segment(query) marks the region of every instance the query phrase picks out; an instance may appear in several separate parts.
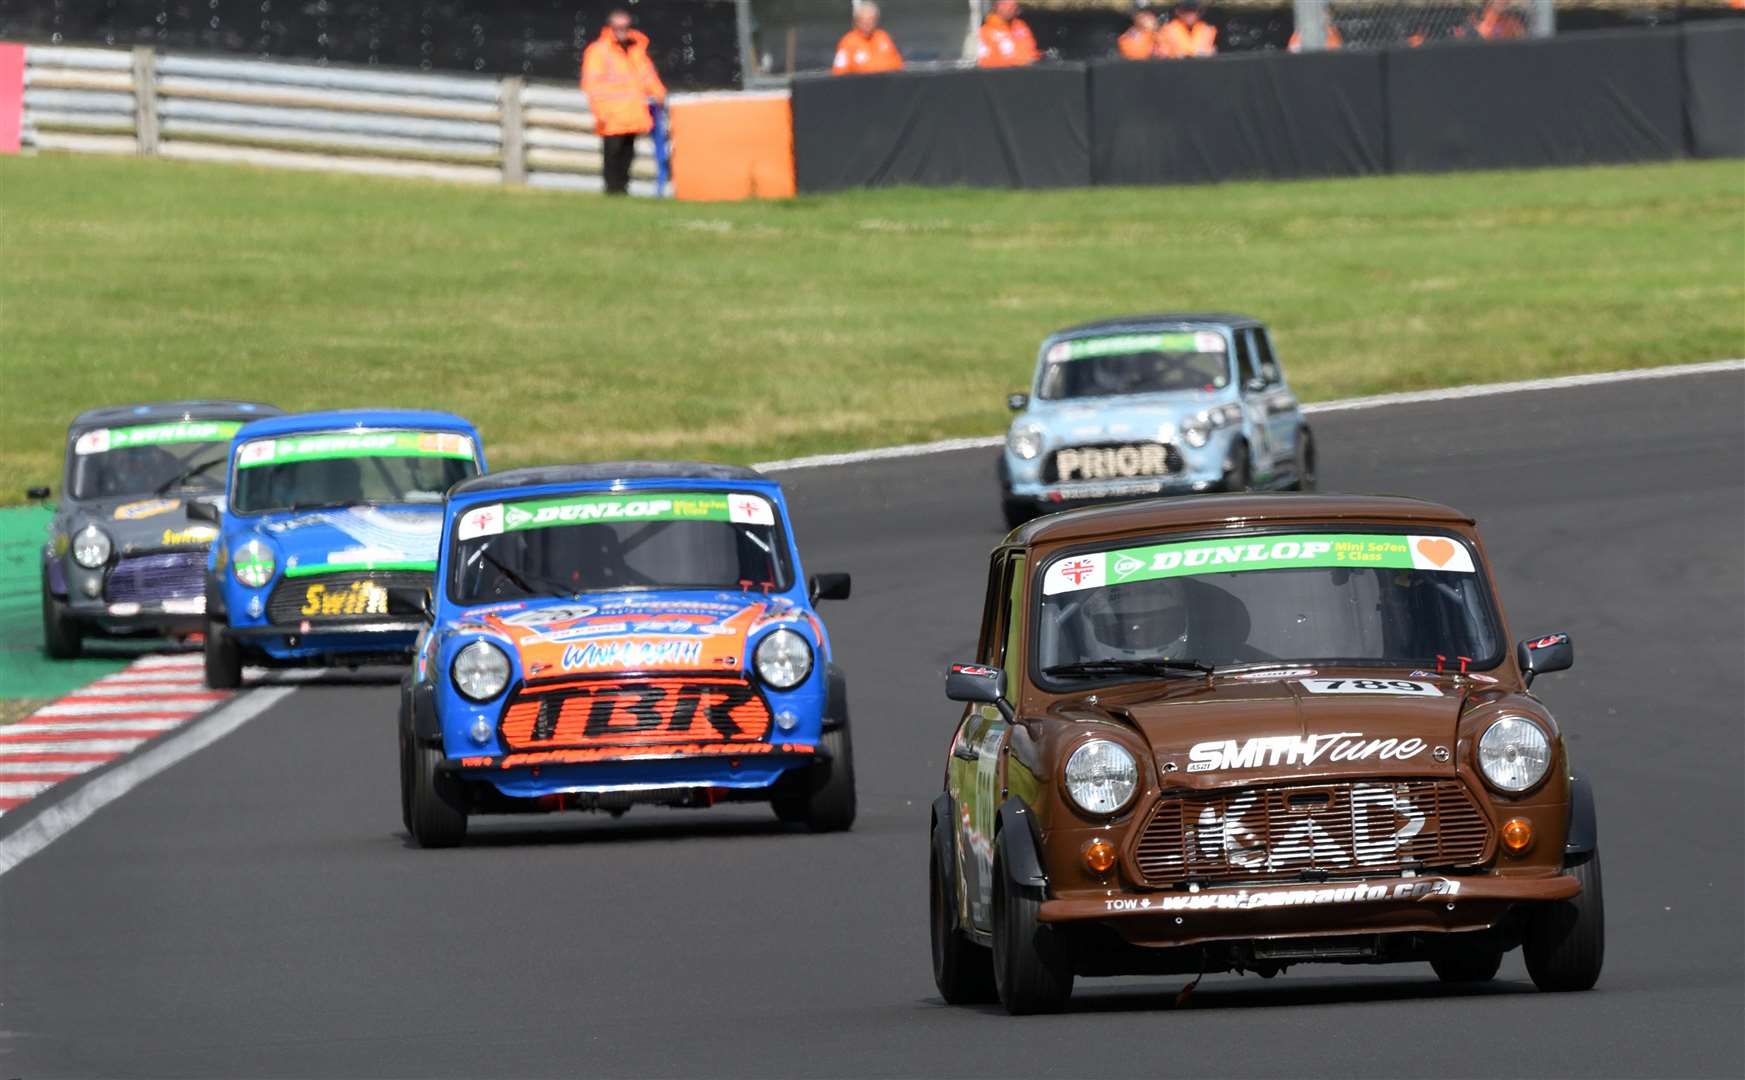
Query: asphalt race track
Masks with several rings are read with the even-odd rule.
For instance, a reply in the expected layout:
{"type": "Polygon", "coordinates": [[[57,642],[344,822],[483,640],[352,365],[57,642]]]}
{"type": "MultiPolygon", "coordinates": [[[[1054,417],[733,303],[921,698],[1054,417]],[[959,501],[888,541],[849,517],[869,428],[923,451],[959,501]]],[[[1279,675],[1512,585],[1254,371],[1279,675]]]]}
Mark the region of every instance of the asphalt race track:
{"type": "Polygon", "coordinates": [[[1317,420],[1325,489],[1419,494],[1471,510],[1481,519],[1515,636],[1567,628],[1577,644],[1577,669],[1539,683],[1597,789],[1610,918],[1607,969],[1595,992],[1560,996],[1535,993],[1515,952],[1497,982],[1478,990],[1443,990],[1427,967],[1299,967],[1277,979],[1210,977],[1182,1008],[1173,1003],[1184,979],[1081,981],[1069,1014],[1025,1019],[943,1006],[929,977],[924,834],[956,711],[941,696],[941,666],[971,653],[988,550],[1001,536],[990,450],[789,474],[808,571],[852,570],[856,598],[825,611],[851,681],[862,816],[850,835],[785,833],[762,806],[696,812],[638,809],[623,818],[483,819],[463,851],[411,849],[397,817],[392,683],[333,677],[304,687],[218,743],[159,775],[0,879],[0,1076],[132,1075],[1193,1076],[1739,1076],[1745,1072],[1745,793],[1745,613],[1745,375],[1729,373],[1324,415],[1317,420]]]}

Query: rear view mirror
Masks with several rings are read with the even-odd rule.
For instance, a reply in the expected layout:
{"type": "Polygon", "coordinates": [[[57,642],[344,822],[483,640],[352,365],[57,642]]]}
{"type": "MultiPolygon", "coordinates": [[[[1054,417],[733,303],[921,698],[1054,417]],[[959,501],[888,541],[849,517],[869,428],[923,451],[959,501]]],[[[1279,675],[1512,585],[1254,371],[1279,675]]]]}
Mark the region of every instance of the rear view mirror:
{"type": "Polygon", "coordinates": [[[1574,655],[1572,641],[1567,633],[1557,633],[1521,641],[1517,647],[1516,658],[1526,683],[1530,687],[1536,675],[1565,670],[1572,668],[1574,655]]]}
{"type": "Polygon", "coordinates": [[[1011,710],[1005,699],[1006,687],[1006,677],[1003,670],[979,664],[953,663],[946,671],[946,695],[949,700],[994,705],[1007,719],[1011,719],[1011,710]]]}
{"type": "Polygon", "coordinates": [[[36,501],[47,500],[50,495],[50,488],[46,486],[34,486],[26,489],[26,495],[28,499],[36,501]]]}
{"type": "Polygon", "coordinates": [[[186,513],[189,520],[204,522],[216,525],[220,523],[222,514],[218,506],[210,502],[202,500],[192,500],[186,504],[186,513]]]}
{"type": "Polygon", "coordinates": [[[846,573],[821,573],[811,577],[808,587],[809,600],[814,604],[821,600],[848,600],[851,592],[851,576],[846,573]]]}
{"type": "Polygon", "coordinates": [[[1008,409],[1013,412],[1021,411],[1027,407],[1029,400],[1029,394],[1020,392],[1015,392],[1008,395],[1007,401],[1008,409]]]}

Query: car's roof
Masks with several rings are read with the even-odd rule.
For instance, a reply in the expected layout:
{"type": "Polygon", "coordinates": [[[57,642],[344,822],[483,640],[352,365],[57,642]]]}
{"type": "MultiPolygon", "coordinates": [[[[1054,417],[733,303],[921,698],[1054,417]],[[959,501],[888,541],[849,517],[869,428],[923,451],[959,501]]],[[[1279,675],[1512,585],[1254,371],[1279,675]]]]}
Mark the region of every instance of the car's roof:
{"type": "Polygon", "coordinates": [[[75,434],[100,428],[174,421],[185,418],[192,420],[248,420],[278,416],[284,411],[270,404],[247,401],[216,399],[190,399],[184,400],[140,403],[94,408],[78,413],[69,426],[69,432],[75,434]]]}
{"type": "Polygon", "coordinates": [[[741,466],[685,461],[620,461],[526,467],[479,475],[459,482],[449,492],[451,497],[483,492],[550,485],[611,483],[615,481],[680,480],[736,481],[768,484],[775,482],[753,469],[741,466]]]}
{"type": "Polygon", "coordinates": [[[1168,530],[1205,526],[1265,525],[1270,523],[1313,524],[1353,519],[1395,521],[1408,524],[1473,525],[1471,516],[1437,503],[1405,497],[1343,495],[1219,494],[1155,499],[1079,509],[1041,517],[1017,529],[1012,540],[1023,545],[1054,544],[1150,530],[1168,530]]]}
{"type": "Polygon", "coordinates": [[[428,430],[449,430],[472,434],[474,425],[460,416],[446,412],[402,409],[365,409],[361,408],[285,414],[252,423],[239,433],[239,437],[250,438],[307,431],[330,430],[352,427],[369,428],[406,428],[428,430]]]}
{"type": "Polygon", "coordinates": [[[1137,315],[1109,318],[1081,324],[1059,330],[1048,336],[1052,340],[1103,334],[1113,331],[1141,330],[1159,327],[1186,325],[1210,325],[1244,327],[1262,325],[1258,319],[1244,314],[1225,312],[1178,312],[1137,315]]]}

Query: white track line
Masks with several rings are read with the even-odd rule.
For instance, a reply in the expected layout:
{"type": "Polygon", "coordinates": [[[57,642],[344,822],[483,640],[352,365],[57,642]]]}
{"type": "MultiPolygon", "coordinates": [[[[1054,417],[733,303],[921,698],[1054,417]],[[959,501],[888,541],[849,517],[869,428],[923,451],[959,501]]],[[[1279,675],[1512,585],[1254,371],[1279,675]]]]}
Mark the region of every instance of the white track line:
{"type": "MultiPolygon", "coordinates": [[[[1526,392],[1561,389],[1745,370],[1745,359],[1726,360],[1488,384],[1479,384],[1432,390],[1396,393],[1305,404],[1302,411],[1309,414],[1340,412],[1526,392]]],[[[1006,438],[1001,435],[949,439],[848,452],[813,455],[752,464],[752,468],[765,472],[798,470],[940,454],[1001,446],[1006,438]]]]}
{"type": "MultiPolygon", "coordinates": [[[[278,686],[253,689],[231,700],[201,721],[195,722],[144,752],[116,763],[113,767],[63,799],[51,803],[25,825],[0,840],[0,875],[4,874],[135,787],[209,745],[263,713],[294,692],[295,686],[278,686]]],[[[69,744],[51,745],[50,749],[70,749],[69,744]]]]}

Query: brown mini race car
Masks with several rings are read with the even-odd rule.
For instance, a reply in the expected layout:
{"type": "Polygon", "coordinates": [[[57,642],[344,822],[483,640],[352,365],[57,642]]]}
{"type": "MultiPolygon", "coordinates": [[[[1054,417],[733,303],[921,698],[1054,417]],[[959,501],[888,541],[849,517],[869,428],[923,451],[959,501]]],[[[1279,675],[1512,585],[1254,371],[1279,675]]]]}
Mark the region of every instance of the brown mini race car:
{"type": "Polygon", "coordinates": [[[1398,498],[1234,494],[1082,510],[1041,519],[1014,531],[992,555],[977,658],[947,670],[947,697],[965,703],[932,815],[930,894],[932,957],[937,987],[950,1004],[999,999],[1011,1013],[1046,1011],[1066,1002],[1076,976],[1252,971],[1268,977],[1294,964],[1428,961],[1445,982],[1490,980],[1507,950],[1521,946],[1530,976],[1541,990],[1587,990],[1599,976],[1605,936],[1592,790],[1572,769],[1556,720],[1529,689],[1535,675],[1570,667],[1574,654],[1567,634],[1538,635],[1512,649],[1473,519],[1441,505],[1398,498]]]}

